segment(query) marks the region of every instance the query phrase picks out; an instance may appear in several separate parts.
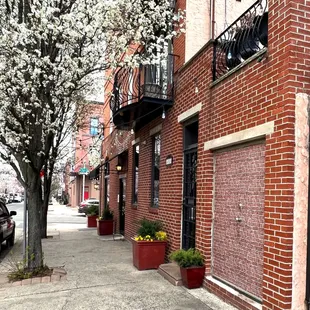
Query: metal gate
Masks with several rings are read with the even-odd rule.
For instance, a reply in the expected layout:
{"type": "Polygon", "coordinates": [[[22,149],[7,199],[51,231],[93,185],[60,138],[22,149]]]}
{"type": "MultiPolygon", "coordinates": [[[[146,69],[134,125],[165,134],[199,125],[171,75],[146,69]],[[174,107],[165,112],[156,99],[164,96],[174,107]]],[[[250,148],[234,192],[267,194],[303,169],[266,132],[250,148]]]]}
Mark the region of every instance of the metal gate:
{"type": "Polygon", "coordinates": [[[182,248],[185,249],[194,248],[195,246],[196,215],[196,179],[197,157],[197,148],[193,148],[184,152],[184,168],[183,191],[183,218],[182,241],[182,248]]]}

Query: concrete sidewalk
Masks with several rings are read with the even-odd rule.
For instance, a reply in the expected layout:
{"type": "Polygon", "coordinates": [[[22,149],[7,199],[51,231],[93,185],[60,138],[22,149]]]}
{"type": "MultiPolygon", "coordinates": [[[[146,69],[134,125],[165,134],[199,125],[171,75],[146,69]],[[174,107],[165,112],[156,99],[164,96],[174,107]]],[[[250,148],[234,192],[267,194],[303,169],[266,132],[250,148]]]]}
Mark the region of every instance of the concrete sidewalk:
{"type": "Polygon", "coordinates": [[[132,264],[131,244],[126,241],[104,241],[97,236],[95,230],[77,229],[79,230],[54,231],[52,239],[43,240],[45,263],[51,267],[58,267],[63,266],[67,272],[67,280],[58,282],[34,284],[16,287],[0,287],[0,309],[24,310],[28,309],[45,310],[54,309],[70,310],[83,309],[101,310],[108,309],[128,309],[132,310],[139,309],[172,309],[189,309],[210,310],[235,309],[223,303],[203,289],[189,290],[182,287],[175,287],[159,275],[156,270],[148,271],[138,271],[132,264]]]}

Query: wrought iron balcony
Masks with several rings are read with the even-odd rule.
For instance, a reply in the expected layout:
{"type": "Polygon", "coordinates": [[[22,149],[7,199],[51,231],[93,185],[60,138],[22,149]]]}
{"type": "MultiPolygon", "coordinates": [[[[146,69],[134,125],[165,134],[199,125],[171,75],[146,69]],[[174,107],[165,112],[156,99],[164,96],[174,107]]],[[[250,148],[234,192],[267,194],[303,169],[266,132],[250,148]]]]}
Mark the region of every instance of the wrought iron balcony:
{"type": "Polygon", "coordinates": [[[113,90],[110,100],[110,105],[113,115],[113,121],[116,126],[121,129],[129,129],[133,128],[137,130],[150,121],[162,114],[163,110],[168,109],[173,103],[173,61],[172,56],[168,56],[167,60],[162,61],[158,64],[141,66],[137,68],[120,68],[115,74],[113,90]]]}
{"type": "Polygon", "coordinates": [[[268,21],[267,0],[258,0],[233,23],[215,39],[214,45],[213,64],[212,68],[214,81],[222,76],[255,54],[268,45],[268,21]]]}

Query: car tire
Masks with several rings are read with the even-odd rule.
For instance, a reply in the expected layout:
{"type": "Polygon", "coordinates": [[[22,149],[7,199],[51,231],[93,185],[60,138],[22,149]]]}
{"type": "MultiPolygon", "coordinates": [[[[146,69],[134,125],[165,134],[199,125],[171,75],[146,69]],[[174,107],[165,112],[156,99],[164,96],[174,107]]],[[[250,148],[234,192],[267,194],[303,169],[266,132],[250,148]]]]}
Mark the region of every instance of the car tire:
{"type": "Polygon", "coordinates": [[[7,239],[6,243],[7,247],[13,247],[15,242],[15,230],[14,228],[12,235],[8,238],[10,239],[7,239]]]}

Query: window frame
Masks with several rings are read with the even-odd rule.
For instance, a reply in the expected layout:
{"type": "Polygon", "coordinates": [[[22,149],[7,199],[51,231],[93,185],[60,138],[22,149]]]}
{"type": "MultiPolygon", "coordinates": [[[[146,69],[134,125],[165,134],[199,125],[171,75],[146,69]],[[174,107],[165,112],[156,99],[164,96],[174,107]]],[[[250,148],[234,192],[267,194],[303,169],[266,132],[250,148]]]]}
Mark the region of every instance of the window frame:
{"type": "Polygon", "coordinates": [[[159,195],[160,175],[160,168],[161,144],[161,132],[158,132],[152,136],[152,157],[151,176],[151,208],[158,209],[159,207],[159,195]],[[159,137],[159,156],[158,175],[158,200],[156,205],[154,202],[154,198],[155,190],[154,184],[155,186],[155,167],[156,169],[155,161],[156,137],[159,137]]]}
{"type": "Polygon", "coordinates": [[[0,207],[3,211],[2,215],[1,213],[0,216],[2,218],[4,218],[9,216],[9,212],[5,204],[6,203],[0,202],[0,207]]]}
{"type": "Polygon", "coordinates": [[[97,136],[99,133],[99,117],[91,117],[90,120],[90,135],[93,136],[97,136]],[[97,122],[97,126],[93,126],[92,123],[93,120],[96,120],[97,122]],[[93,134],[92,129],[95,129],[96,133],[94,133],[93,134]]]}

